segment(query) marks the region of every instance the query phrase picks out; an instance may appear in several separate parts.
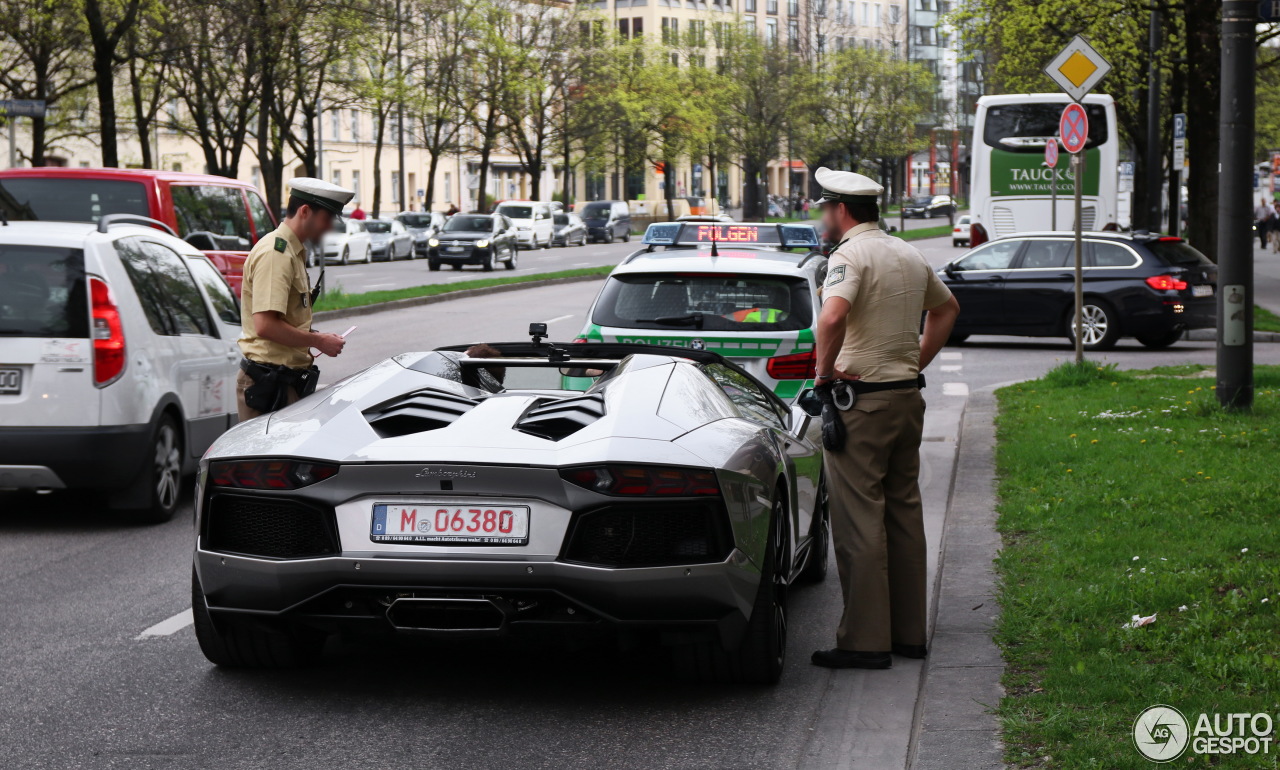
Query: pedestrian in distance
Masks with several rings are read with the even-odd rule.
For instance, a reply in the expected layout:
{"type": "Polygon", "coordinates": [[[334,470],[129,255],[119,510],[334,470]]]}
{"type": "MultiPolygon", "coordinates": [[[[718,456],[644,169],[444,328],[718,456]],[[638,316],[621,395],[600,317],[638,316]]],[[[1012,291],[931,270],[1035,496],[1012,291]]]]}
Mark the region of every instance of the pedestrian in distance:
{"type": "Polygon", "coordinates": [[[814,176],[824,190],[820,204],[825,236],[837,244],[829,260],[817,330],[815,390],[822,401],[825,474],[834,547],[844,603],[834,648],[813,652],[812,663],[823,667],[881,669],[892,666],[892,654],[918,659],[927,656],[926,546],[919,480],[919,454],[925,409],[922,373],[948,339],[960,309],[956,299],[915,247],[880,230],[878,200],[883,188],[871,178],[855,173],[820,168],[814,176]],[[925,313],[923,338],[918,323],[925,313]]]}
{"type": "Polygon", "coordinates": [[[1272,206],[1268,204],[1265,197],[1262,197],[1254,213],[1255,223],[1255,229],[1260,242],[1260,247],[1265,249],[1267,245],[1269,232],[1273,226],[1275,216],[1275,212],[1272,206]]]}
{"type": "Polygon", "coordinates": [[[1271,245],[1273,253],[1280,253],[1280,201],[1277,201],[1272,204],[1272,215],[1269,220],[1268,235],[1271,245]]]}
{"type": "Polygon", "coordinates": [[[361,207],[358,201],[354,204],[354,208],[349,217],[354,220],[363,220],[367,218],[367,214],[361,207]]]}
{"type": "Polygon", "coordinates": [[[241,302],[242,331],[239,344],[243,357],[237,380],[237,402],[241,422],[281,408],[314,392],[320,371],[314,364],[313,348],[328,356],[339,356],[345,345],[344,337],[311,330],[312,309],[324,279],[313,292],[306,268],[305,244],[315,244],[329,231],[354,193],[316,178],[293,178],[285,216],[279,227],[261,239],[250,251],[244,266],[241,302]]]}

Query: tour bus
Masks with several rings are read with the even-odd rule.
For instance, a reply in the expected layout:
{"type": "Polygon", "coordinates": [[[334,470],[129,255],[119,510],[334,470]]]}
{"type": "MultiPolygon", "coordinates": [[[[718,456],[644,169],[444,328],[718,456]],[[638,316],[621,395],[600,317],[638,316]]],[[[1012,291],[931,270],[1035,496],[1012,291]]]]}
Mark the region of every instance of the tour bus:
{"type": "MultiPolygon", "coordinates": [[[[1063,150],[1052,174],[1044,164],[1044,151],[1048,141],[1058,141],[1060,116],[1070,100],[1065,94],[1013,94],[981,97],[978,101],[971,164],[971,246],[1017,232],[1054,230],[1051,178],[1056,178],[1057,194],[1056,226],[1060,230],[1074,230],[1074,178],[1069,155],[1063,150]]],[[[1120,142],[1114,100],[1110,95],[1089,95],[1083,101],[1089,121],[1089,133],[1084,152],[1084,166],[1081,225],[1083,230],[1117,230],[1118,167],[1120,142]]]]}

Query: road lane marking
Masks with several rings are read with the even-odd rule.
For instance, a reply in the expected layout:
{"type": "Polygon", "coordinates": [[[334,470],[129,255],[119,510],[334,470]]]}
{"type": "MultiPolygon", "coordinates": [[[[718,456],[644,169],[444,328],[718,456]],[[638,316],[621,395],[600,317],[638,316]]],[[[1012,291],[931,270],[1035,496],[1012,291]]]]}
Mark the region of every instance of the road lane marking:
{"type": "Polygon", "coordinates": [[[144,630],[134,640],[141,640],[146,638],[171,635],[193,624],[193,610],[189,608],[144,630]]]}
{"type": "Polygon", "coordinates": [[[957,382],[947,382],[943,384],[943,395],[956,396],[969,396],[969,389],[967,383],[957,382]]]}
{"type": "Polygon", "coordinates": [[[366,289],[374,289],[394,287],[398,285],[397,283],[381,283],[377,284],[369,284],[362,288],[366,289]]]}
{"type": "Polygon", "coordinates": [[[958,372],[962,370],[962,365],[940,365],[940,370],[944,372],[958,372]]]}
{"type": "Polygon", "coordinates": [[[568,314],[549,319],[543,323],[550,324],[569,319],[574,317],[574,314],[568,314]]]}
{"type": "Polygon", "coordinates": [[[939,354],[940,360],[958,360],[962,359],[963,354],[960,352],[944,351],[939,354]]]}
{"type": "Polygon", "coordinates": [[[571,265],[573,267],[580,267],[591,266],[593,262],[578,262],[571,265]]]}

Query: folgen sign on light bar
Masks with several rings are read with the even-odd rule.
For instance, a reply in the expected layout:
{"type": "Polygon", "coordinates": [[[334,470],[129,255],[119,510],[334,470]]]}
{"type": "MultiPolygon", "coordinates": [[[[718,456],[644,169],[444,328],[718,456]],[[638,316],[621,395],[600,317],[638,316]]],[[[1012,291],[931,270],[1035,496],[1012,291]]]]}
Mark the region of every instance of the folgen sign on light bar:
{"type": "MultiPolygon", "coordinates": [[[[695,240],[701,243],[717,242],[722,243],[762,243],[760,227],[752,225],[700,225],[696,227],[695,240]]],[[[777,243],[777,235],[776,230],[769,234],[774,237],[767,242],[777,243]]]]}

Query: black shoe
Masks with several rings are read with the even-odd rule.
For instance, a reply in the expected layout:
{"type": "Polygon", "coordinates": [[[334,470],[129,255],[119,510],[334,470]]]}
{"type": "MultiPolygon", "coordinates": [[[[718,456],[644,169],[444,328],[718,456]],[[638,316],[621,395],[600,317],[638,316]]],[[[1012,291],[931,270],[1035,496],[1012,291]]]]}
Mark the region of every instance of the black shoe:
{"type": "Polygon", "coordinates": [[[890,652],[849,651],[836,648],[828,650],[820,650],[813,653],[811,660],[815,665],[831,668],[888,669],[893,665],[890,652]]]}
{"type": "Polygon", "coordinates": [[[894,643],[892,646],[892,653],[902,657],[914,659],[922,659],[926,658],[928,651],[926,645],[911,645],[894,643]]]}

